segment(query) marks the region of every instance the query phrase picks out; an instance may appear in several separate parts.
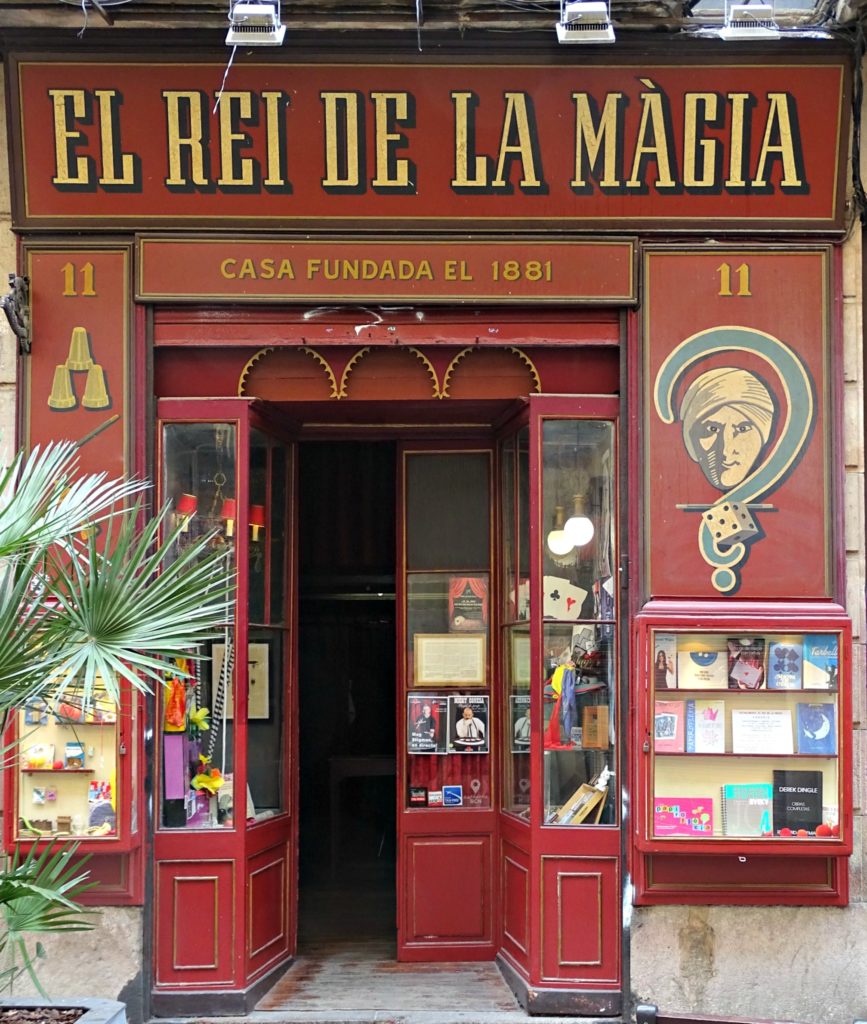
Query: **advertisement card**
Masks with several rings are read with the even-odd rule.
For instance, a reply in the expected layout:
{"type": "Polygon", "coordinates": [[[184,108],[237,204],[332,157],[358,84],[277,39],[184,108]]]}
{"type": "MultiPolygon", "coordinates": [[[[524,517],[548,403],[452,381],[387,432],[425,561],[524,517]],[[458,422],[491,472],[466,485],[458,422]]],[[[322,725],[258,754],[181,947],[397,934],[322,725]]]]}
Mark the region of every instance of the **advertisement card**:
{"type": "Polygon", "coordinates": [[[443,696],[427,695],[418,695],[414,693],[407,697],[407,753],[417,755],[434,755],[446,753],[448,717],[448,698],[443,696]]]}
{"type": "Polygon", "coordinates": [[[455,695],[449,698],[449,750],[460,753],[489,753],[489,737],[488,722],[489,698],[485,695],[455,695]]]}

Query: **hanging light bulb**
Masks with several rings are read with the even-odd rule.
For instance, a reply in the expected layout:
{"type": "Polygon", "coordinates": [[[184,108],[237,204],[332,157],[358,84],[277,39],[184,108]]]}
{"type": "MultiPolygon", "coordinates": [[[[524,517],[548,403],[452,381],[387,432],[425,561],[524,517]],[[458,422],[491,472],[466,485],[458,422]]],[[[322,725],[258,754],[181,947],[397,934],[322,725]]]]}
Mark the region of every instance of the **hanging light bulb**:
{"type": "Polygon", "coordinates": [[[563,506],[556,506],[555,509],[554,521],[552,530],[548,533],[546,541],[548,549],[553,555],[560,556],[565,556],[573,549],[574,545],[573,541],[569,539],[564,531],[564,523],[565,515],[563,506]]]}
{"type": "Polygon", "coordinates": [[[574,513],[566,522],[563,528],[563,532],[573,547],[582,547],[587,545],[593,538],[595,531],[593,523],[586,513],[585,508],[585,494],[576,494],[574,498],[574,513]]]}

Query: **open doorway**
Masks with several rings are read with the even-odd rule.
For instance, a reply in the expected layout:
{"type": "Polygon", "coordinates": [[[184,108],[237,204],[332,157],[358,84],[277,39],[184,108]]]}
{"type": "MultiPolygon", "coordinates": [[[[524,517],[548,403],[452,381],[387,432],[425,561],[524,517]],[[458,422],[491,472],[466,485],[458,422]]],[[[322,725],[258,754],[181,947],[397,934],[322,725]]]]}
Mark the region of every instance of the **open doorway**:
{"type": "Polygon", "coordinates": [[[309,442],[299,447],[298,513],[300,821],[299,953],[308,953],[336,943],[370,941],[393,944],[396,936],[395,885],[396,856],[395,797],[396,734],[395,727],[395,522],[396,450],[390,442],[309,442]]]}

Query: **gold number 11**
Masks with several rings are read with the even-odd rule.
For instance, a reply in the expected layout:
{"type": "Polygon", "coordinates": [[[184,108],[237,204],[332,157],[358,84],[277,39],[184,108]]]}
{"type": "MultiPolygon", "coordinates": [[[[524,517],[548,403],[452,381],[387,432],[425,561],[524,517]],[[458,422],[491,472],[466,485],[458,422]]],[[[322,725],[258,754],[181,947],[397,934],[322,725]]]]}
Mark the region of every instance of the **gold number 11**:
{"type": "MultiPolygon", "coordinates": [[[[724,262],[716,269],[720,276],[720,286],[718,294],[722,297],[732,297],[734,293],[732,291],[732,269],[730,264],[724,262]]],[[[748,264],[744,263],[736,268],[734,272],[738,280],[738,288],[736,295],[740,297],[751,297],[750,284],[750,268],[748,264]]]]}

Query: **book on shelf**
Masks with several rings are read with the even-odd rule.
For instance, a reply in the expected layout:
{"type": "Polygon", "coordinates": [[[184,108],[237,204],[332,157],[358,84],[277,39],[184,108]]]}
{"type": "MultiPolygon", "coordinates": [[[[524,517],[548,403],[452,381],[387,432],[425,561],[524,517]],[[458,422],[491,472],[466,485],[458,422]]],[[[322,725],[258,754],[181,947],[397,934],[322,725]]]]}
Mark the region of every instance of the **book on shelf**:
{"type": "Polygon", "coordinates": [[[688,641],[688,648],[677,650],[677,686],[681,689],[728,689],[728,673],[727,656],[725,652],[695,641],[688,641]]]}
{"type": "Polygon", "coordinates": [[[720,754],[725,752],[725,702],[721,700],[690,700],[686,701],[685,749],[686,753],[720,754]]]}
{"type": "Polygon", "coordinates": [[[794,753],[792,718],[790,709],[732,709],[731,714],[732,744],[732,752],[736,754],[786,754],[790,755],[794,753]]]}
{"type": "Polygon", "coordinates": [[[756,836],[772,834],[771,821],[773,790],[771,783],[753,783],[751,784],[724,784],[721,789],[722,832],[728,836],[756,836]]]}
{"type": "Polygon", "coordinates": [[[657,753],[682,753],[685,749],[685,702],[680,700],[673,701],[661,700],[656,700],[654,707],[654,748],[657,753]]]}
{"type": "Polygon", "coordinates": [[[797,707],[797,754],[833,755],[837,752],[835,706],[833,703],[814,703],[798,702],[797,707]]]}
{"type": "Polygon", "coordinates": [[[804,635],[803,646],[803,689],[834,690],[838,689],[839,657],[837,635],[826,634],[804,635]]]}
{"type": "Polygon", "coordinates": [[[713,803],[711,797],[678,797],[660,796],[654,798],[654,837],[681,836],[696,836],[707,838],[713,834],[713,803]]]}
{"type": "Polygon", "coordinates": [[[728,658],[728,688],[738,690],[757,690],[763,686],[765,679],[765,638],[752,636],[740,638],[729,638],[726,642],[728,658]]]}
{"type": "Polygon", "coordinates": [[[775,835],[780,835],[783,829],[796,833],[801,830],[814,835],[816,829],[822,822],[823,807],[822,798],[823,777],[821,771],[777,769],[773,771],[773,827],[775,835]]]}
{"type": "Polygon", "coordinates": [[[803,644],[800,638],[777,638],[768,645],[767,674],[767,680],[766,684],[768,689],[785,690],[801,689],[802,683],[803,644]]]}
{"type": "Polygon", "coordinates": [[[672,689],[677,687],[677,639],[676,634],[658,632],[654,633],[654,655],[653,684],[655,689],[672,689]]]}

